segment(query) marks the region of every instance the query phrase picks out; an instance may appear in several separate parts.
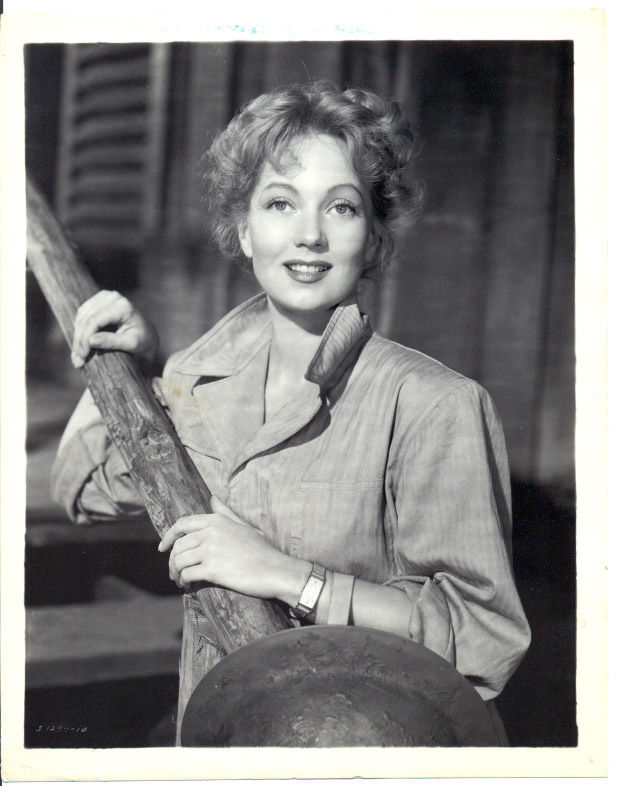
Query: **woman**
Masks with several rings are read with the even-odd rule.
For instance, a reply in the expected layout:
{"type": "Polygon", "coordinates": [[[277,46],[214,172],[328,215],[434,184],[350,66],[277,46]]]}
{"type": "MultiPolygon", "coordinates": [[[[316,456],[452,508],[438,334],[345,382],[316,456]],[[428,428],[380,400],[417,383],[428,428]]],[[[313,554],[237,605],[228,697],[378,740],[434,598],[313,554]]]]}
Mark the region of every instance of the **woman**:
{"type": "MultiPolygon", "coordinates": [[[[481,387],[426,356],[377,336],[356,303],[360,281],[382,268],[392,254],[395,226],[413,213],[415,199],[405,180],[413,140],[396,106],[363,89],[340,92],[322,81],[263,94],[241,111],[215,141],[208,156],[214,234],[224,254],[247,259],[264,293],[238,307],[191,347],[172,356],[155,388],[213,496],[212,514],[182,518],[164,536],[159,550],[170,550],[169,575],[182,588],[195,581],[209,581],[246,594],[283,601],[296,617],[315,623],[360,625],[411,637],[453,663],[487,701],[499,694],[529,644],[529,631],[514,584],[510,554],[509,475],[501,426],[490,398],[481,387]]],[[[54,472],[55,494],[76,521],[132,512],[142,505],[89,397],[85,395],[63,437],[54,472]]],[[[83,305],[76,318],[73,363],[79,368],[92,349],[120,349],[146,356],[155,349],[154,332],[128,301],[116,293],[102,292],[83,305]]],[[[179,721],[193,686],[219,657],[198,602],[186,593],[179,721]]]]}

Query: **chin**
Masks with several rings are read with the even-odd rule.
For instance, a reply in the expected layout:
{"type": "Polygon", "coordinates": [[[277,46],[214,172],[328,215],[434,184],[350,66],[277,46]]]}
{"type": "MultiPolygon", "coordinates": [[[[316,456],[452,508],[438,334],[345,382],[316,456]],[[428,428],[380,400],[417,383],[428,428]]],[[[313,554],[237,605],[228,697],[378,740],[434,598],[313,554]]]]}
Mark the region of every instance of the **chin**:
{"type": "Polygon", "coordinates": [[[327,299],[323,298],[304,298],[293,301],[284,302],[278,301],[282,308],[291,313],[308,314],[316,314],[328,312],[332,312],[339,304],[343,300],[350,296],[344,293],[341,297],[335,297],[327,299]]]}

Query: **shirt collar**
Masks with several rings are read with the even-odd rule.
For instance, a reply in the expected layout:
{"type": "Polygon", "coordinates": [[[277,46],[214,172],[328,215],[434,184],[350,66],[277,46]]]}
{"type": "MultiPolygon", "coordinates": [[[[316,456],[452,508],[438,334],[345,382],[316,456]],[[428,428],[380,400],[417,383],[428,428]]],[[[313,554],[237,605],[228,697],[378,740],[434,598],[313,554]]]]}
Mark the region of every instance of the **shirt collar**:
{"type": "MultiPolygon", "coordinates": [[[[266,295],[262,293],[248,300],[233,310],[210,331],[178,356],[174,364],[176,372],[197,376],[227,377],[239,373],[272,338],[272,327],[268,310],[266,295]]],[[[317,384],[322,388],[333,386],[372,332],[368,316],[361,313],[354,298],[349,298],[338,306],[330,319],[318,348],[305,374],[306,379],[317,384]]]]}

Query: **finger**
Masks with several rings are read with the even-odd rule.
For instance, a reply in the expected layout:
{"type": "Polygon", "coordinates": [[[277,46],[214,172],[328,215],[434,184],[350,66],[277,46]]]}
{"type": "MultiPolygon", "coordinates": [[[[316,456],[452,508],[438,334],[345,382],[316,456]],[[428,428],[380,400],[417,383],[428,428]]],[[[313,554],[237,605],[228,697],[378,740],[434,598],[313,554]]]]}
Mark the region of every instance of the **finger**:
{"type": "Polygon", "coordinates": [[[74,323],[75,329],[78,333],[89,318],[94,314],[109,306],[109,304],[115,300],[117,293],[105,290],[102,290],[81,304],[77,311],[74,323]]]}
{"type": "Polygon", "coordinates": [[[187,567],[182,570],[179,575],[179,581],[182,587],[186,588],[194,582],[201,581],[209,581],[204,571],[204,566],[200,564],[187,567]]]}
{"type": "Polygon", "coordinates": [[[201,545],[201,541],[192,533],[178,538],[173,545],[171,552],[177,555],[188,550],[197,548],[201,545]]]}
{"type": "MultiPolygon", "coordinates": [[[[169,557],[168,564],[168,570],[171,581],[172,579],[179,587],[180,585],[179,580],[181,567],[177,561],[177,555],[172,552],[169,557]]],[[[198,564],[194,557],[182,564],[182,568],[194,564],[198,564]]]]}
{"type": "Polygon", "coordinates": [[[97,304],[95,304],[86,311],[79,314],[75,324],[78,332],[82,335],[88,335],[102,327],[119,325],[127,321],[130,317],[133,310],[129,301],[125,297],[118,296],[106,299],[97,304]]]}
{"type": "Polygon", "coordinates": [[[137,347],[137,340],[135,335],[130,333],[124,333],[120,331],[114,333],[110,332],[102,332],[96,333],[89,338],[89,346],[96,349],[117,350],[129,352],[133,352],[137,347]]]}
{"type": "MultiPolygon", "coordinates": [[[[169,567],[169,574],[170,578],[180,589],[184,589],[185,585],[181,578],[181,572],[176,564],[173,556],[170,556],[169,567]]],[[[195,567],[195,565],[190,565],[189,567],[195,567]]]]}
{"type": "Polygon", "coordinates": [[[180,518],[164,535],[157,549],[161,552],[168,550],[178,538],[191,532],[195,532],[205,528],[208,523],[208,514],[201,514],[198,516],[189,516],[180,518]]]}
{"type": "Polygon", "coordinates": [[[182,572],[185,568],[203,563],[203,556],[200,550],[196,548],[194,548],[175,555],[173,556],[175,571],[178,574],[182,572]]]}
{"type": "Polygon", "coordinates": [[[115,292],[108,290],[101,290],[80,304],[76,312],[75,323],[79,323],[89,314],[99,309],[102,303],[109,301],[115,293],[115,292]]]}
{"type": "Polygon", "coordinates": [[[77,353],[72,351],[71,354],[71,360],[72,364],[76,369],[80,369],[84,366],[85,360],[81,355],[77,353]]]}
{"type": "Polygon", "coordinates": [[[130,302],[125,298],[114,292],[102,292],[88,301],[79,309],[76,317],[74,331],[73,351],[78,357],[87,358],[91,348],[90,341],[93,335],[106,328],[120,325],[130,317],[132,310],[130,302]]]}
{"type": "Polygon", "coordinates": [[[76,314],[75,322],[79,324],[100,309],[105,307],[114,302],[123,302],[130,305],[128,299],[116,291],[110,290],[101,290],[82,303],[79,307],[76,314]]]}
{"type": "Polygon", "coordinates": [[[177,587],[181,589],[183,588],[180,582],[179,574],[174,565],[170,557],[170,562],[168,568],[169,578],[175,583],[177,587]]]}

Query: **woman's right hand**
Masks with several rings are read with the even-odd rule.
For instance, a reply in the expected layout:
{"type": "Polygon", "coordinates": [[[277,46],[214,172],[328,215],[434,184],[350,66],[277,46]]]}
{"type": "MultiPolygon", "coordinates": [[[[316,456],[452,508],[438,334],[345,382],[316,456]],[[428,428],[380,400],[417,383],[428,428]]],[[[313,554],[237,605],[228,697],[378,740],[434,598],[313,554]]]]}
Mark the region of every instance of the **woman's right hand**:
{"type": "Polygon", "coordinates": [[[128,299],[115,291],[102,290],[87,300],[79,307],[74,324],[74,336],[71,354],[71,359],[75,368],[82,368],[92,349],[120,350],[149,359],[154,357],[158,342],[156,330],[134,307],[128,299]]]}

